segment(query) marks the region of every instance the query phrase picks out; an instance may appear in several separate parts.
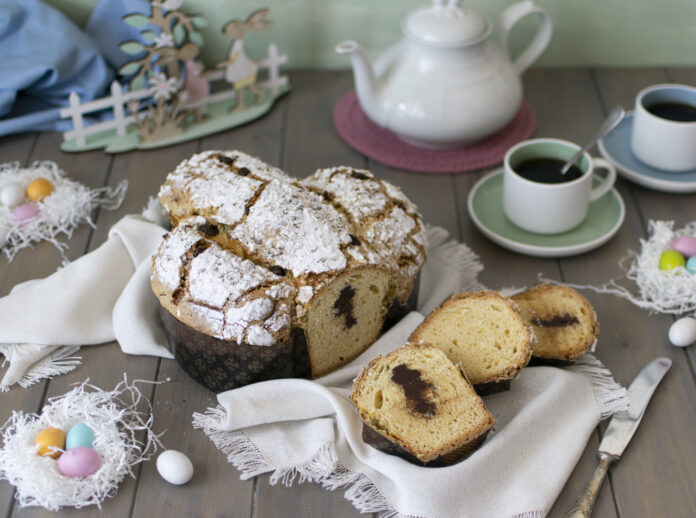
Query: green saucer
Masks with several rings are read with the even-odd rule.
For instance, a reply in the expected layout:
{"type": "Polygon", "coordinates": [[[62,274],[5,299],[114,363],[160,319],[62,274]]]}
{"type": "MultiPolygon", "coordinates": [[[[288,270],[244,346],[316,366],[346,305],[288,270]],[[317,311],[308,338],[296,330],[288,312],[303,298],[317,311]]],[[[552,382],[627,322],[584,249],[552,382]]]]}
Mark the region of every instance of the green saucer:
{"type": "Polygon", "coordinates": [[[590,204],[587,218],[577,227],[564,233],[548,235],[538,234],[526,231],[511,223],[504,214],[502,204],[503,170],[498,170],[480,179],[471,189],[468,199],[468,212],[476,227],[488,238],[503,247],[522,254],[541,257],[562,257],[580,254],[598,247],[608,241],[618,230],[623,222],[625,214],[624,202],[618,192],[613,188],[606,194],[590,204]]]}

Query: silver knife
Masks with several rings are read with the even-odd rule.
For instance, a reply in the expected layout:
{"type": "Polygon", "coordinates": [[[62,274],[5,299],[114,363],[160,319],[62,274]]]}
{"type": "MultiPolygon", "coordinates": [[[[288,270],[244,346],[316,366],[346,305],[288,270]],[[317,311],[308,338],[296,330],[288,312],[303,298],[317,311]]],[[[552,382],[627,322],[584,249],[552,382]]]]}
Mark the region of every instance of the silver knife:
{"type": "Polygon", "coordinates": [[[595,470],[589,483],[578,497],[575,505],[565,516],[565,518],[589,518],[594,504],[611,462],[618,460],[632,437],[640,422],[650,399],[657,386],[672,364],[671,359],[660,357],[651,362],[641,370],[628,389],[628,393],[631,402],[628,410],[613,416],[604,434],[598,449],[599,465],[595,470]]]}

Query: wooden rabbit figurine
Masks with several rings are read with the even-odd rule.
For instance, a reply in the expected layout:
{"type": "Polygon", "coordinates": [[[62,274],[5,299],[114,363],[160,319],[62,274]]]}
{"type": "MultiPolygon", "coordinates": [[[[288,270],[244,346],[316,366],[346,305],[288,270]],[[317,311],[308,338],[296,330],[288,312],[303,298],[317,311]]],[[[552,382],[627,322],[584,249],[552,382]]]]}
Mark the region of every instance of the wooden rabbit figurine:
{"type": "Polygon", "coordinates": [[[265,20],[270,9],[262,9],[254,12],[243,22],[239,20],[232,20],[223,27],[222,32],[234,42],[228,53],[228,59],[217,64],[216,68],[225,68],[224,79],[231,84],[236,92],[237,100],[232,110],[237,110],[244,107],[243,94],[245,89],[249,89],[255,96],[252,105],[257,103],[262,92],[255,84],[259,65],[246,56],[243,45],[243,37],[252,30],[259,31],[272,27],[272,22],[265,20]]]}

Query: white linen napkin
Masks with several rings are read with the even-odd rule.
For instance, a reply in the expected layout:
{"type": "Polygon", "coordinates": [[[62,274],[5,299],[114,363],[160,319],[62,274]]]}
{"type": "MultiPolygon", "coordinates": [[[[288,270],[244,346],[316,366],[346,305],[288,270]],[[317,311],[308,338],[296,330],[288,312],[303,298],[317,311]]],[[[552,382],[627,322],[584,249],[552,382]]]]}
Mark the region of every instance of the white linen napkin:
{"type": "Polygon", "coordinates": [[[0,389],[6,390],[16,382],[25,387],[41,379],[70,371],[79,365],[79,359],[71,356],[80,346],[111,342],[118,336],[131,333],[130,340],[123,340],[130,349],[125,351],[136,354],[149,354],[171,358],[162,333],[156,341],[142,340],[133,334],[133,327],[136,331],[156,327],[145,336],[157,337],[159,322],[151,318],[155,311],[155,295],[142,289],[127,291],[137,266],[147,270],[150,255],[160,243],[166,229],[142,217],[130,215],[125,217],[112,227],[106,242],[94,251],[79,258],[44,279],[29,281],[16,285],[6,297],[0,298],[0,352],[10,364],[0,384],[0,389]],[[115,305],[120,311],[115,317],[121,316],[122,325],[114,325],[112,317],[115,305]],[[116,304],[125,287],[129,296],[119,305],[116,304]],[[150,312],[136,313],[141,305],[148,305],[150,312]],[[152,299],[150,304],[144,303],[148,296],[152,299]]]}
{"type": "Polygon", "coordinates": [[[258,383],[218,394],[219,407],[211,408],[204,414],[194,414],[194,427],[201,428],[240,471],[242,480],[270,471],[272,484],[314,481],[329,489],[344,489],[346,498],[361,512],[380,512],[389,517],[470,518],[516,517],[539,518],[548,512],[584,450],[589,437],[601,418],[628,407],[626,391],[613,381],[609,372],[591,355],[584,355],[573,368],[532,367],[524,369],[509,391],[484,397],[485,404],[497,419],[494,431],[480,448],[463,462],[444,468],[419,467],[366,445],[361,439],[362,423],[348,397],[353,380],[362,366],[378,354],[385,354],[404,344],[409,335],[424,318],[420,313],[412,312],[357,359],[343,368],[317,380],[285,379],[258,383]]]}

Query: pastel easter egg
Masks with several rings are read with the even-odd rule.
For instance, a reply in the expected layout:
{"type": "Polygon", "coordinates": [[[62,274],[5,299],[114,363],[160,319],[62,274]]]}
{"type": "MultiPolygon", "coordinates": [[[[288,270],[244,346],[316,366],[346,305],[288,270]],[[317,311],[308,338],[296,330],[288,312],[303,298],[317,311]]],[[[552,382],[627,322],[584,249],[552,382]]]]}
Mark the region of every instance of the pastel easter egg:
{"type": "Polygon", "coordinates": [[[61,473],[69,477],[85,477],[91,475],[97,471],[101,465],[101,460],[97,452],[92,448],[84,446],[79,446],[64,452],[58,460],[58,468],[61,473]]]}
{"type": "Polygon", "coordinates": [[[679,266],[685,266],[686,262],[684,256],[680,253],[674,250],[667,250],[661,254],[659,261],[659,268],[662,270],[670,270],[679,266]]]}
{"type": "Polygon", "coordinates": [[[35,444],[38,445],[38,454],[42,456],[48,456],[55,459],[61,456],[62,451],[56,451],[56,449],[65,449],[65,443],[66,435],[61,429],[50,427],[42,430],[38,433],[35,439],[35,444]]]}
{"type": "Polygon", "coordinates": [[[670,327],[668,334],[669,339],[672,344],[679,347],[685,347],[695,342],[696,342],[696,319],[688,317],[684,317],[674,322],[670,327]]]}
{"type": "Polygon", "coordinates": [[[674,250],[689,258],[696,256],[696,237],[688,236],[682,236],[678,237],[672,242],[671,247],[674,250]]]}
{"type": "Polygon", "coordinates": [[[20,204],[24,201],[25,196],[25,192],[24,188],[17,184],[7,184],[0,192],[0,201],[3,205],[11,208],[16,206],[20,204]]]}
{"type": "Polygon", "coordinates": [[[189,458],[184,454],[176,450],[166,450],[159,455],[156,462],[157,471],[164,480],[175,485],[182,485],[188,482],[193,477],[193,465],[189,458]]]}
{"type": "Polygon", "coordinates": [[[686,267],[689,272],[693,274],[696,274],[696,256],[693,256],[688,259],[686,263],[686,267]]]}
{"type": "Polygon", "coordinates": [[[48,196],[53,192],[54,188],[52,183],[46,179],[40,178],[31,182],[27,187],[27,196],[33,201],[38,201],[48,196]]]}
{"type": "Polygon", "coordinates": [[[13,212],[13,217],[16,222],[20,223],[24,223],[37,216],[40,212],[38,207],[34,205],[30,204],[24,204],[16,207],[13,212]]]}
{"type": "Polygon", "coordinates": [[[66,436],[66,451],[81,446],[92,447],[95,437],[91,428],[84,423],[79,423],[71,427],[66,436]]]}

